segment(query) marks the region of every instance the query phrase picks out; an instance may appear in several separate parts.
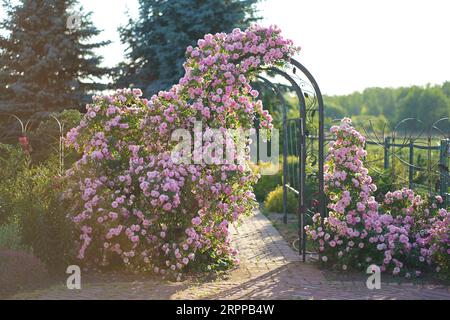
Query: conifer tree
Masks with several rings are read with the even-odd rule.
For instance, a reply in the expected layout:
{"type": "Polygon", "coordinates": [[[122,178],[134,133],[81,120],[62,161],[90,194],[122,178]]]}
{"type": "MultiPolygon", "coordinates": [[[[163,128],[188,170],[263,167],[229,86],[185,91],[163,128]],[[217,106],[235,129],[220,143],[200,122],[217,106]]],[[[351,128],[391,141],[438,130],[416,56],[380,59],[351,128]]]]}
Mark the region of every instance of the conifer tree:
{"type": "Polygon", "coordinates": [[[253,21],[257,21],[255,4],[259,0],[139,0],[139,17],[135,20],[130,20],[127,26],[120,29],[122,42],[128,46],[127,61],[119,65],[115,74],[115,86],[122,87],[134,86],[144,89],[146,96],[168,88],[173,84],[176,84],[184,72],[182,65],[185,59],[185,50],[188,45],[195,45],[196,41],[208,33],[229,32],[235,28],[245,29],[253,21]]]}
{"type": "Polygon", "coordinates": [[[48,111],[59,111],[65,109],[81,109],[87,100],[88,94],[106,87],[98,81],[108,70],[100,66],[101,58],[95,54],[94,49],[104,46],[110,42],[92,42],[92,37],[96,36],[101,32],[92,25],[90,18],[90,13],[84,14],[77,0],[22,0],[14,4],[10,1],[4,1],[3,6],[6,11],[7,16],[0,24],[2,31],[0,35],[0,116],[9,113],[29,116],[36,113],[48,111]]]}

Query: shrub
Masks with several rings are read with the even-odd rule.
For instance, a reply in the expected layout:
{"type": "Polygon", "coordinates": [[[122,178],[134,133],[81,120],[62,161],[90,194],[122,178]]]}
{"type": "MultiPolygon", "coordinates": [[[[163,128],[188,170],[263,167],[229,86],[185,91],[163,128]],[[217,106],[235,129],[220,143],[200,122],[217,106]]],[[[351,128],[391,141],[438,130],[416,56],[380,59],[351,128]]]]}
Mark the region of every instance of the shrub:
{"type": "Polygon", "coordinates": [[[19,222],[22,242],[24,245],[32,249],[32,251],[40,260],[46,264],[51,273],[59,273],[65,270],[72,254],[70,252],[74,242],[72,238],[73,223],[67,216],[69,202],[62,201],[61,197],[64,187],[64,183],[58,175],[59,164],[57,159],[52,158],[41,164],[24,167],[19,171],[15,188],[16,197],[13,206],[13,211],[19,222]]]}
{"type": "MultiPolygon", "coordinates": [[[[246,163],[235,164],[236,157],[226,164],[203,164],[175,161],[178,153],[172,154],[177,143],[171,140],[173,131],[180,128],[200,134],[202,130],[193,126],[201,120],[206,135],[212,129],[250,129],[257,114],[262,128],[271,128],[271,117],[257,98],[258,94],[249,84],[261,65],[280,65],[296,51],[291,42],[283,39],[276,28],[263,29],[255,26],[244,32],[236,29],[230,34],[207,35],[198,42],[198,48],[187,48],[186,75],[167,92],[161,92],[150,99],[142,99],[140,89],[118,90],[114,95],[95,97],[80,125],[68,133],[68,143],[81,153],[81,158],[68,173],[69,188],[65,197],[74,201],[71,214],[80,236],[78,257],[90,265],[108,263],[118,256],[126,267],[136,269],[151,270],[163,276],[169,275],[178,279],[191,268],[210,269],[214,266],[227,267],[234,262],[235,249],[230,246],[229,225],[254,209],[255,204],[252,186],[257,179],[246,163]]],[[[233,147],[238,136],[225,138],[227,148],[233,147]]],[[[203,152],[193,152],[195,161],[203,152]]],[[[211,145],[207,141],[203,151],[211,145]]],[[[220,156],[218,151],[213,160],[220,156]]]]}
{"type": "Polygon", "coordinates": [[[450,218],[449,214],[445,215],[445,211],[441,210],[440,213],[444,218],[443,220],[437,220],[432,226],[430,230],[428,235],[427,242],[430,246],[430,254],[433,258],[437,266],[436,271],[440,272],[444,277],[450,278],[450,218]]]}
{"type": "Polygon", "coordinates": [[[373,195],[377,188],[364,165],[362,160],[366,155],[364,148],[365,138],[352,127],[350,119],[343,119],[339,127],[335,126],[331,128],[336,140],[330,144],[325,171],[325,190],[329,199],[328,207],[330,211],[327,219],[322,221],[319,214],[314,216],[314,225],[306,228],[308,236],[318,244],[322,263],[344,270],[349,267],[364,268],[372,264],[378,265],[382,271],[388,271],[396,275],[401,274],[407,277],[418,276],[424,271],[434,268],[450,254],[448,250],[448,222],[449,214],[446,209],[438,209],[438,203],[442,204],[442,198],[438,197],[434,201],[423,199],[406,188],[385,194],[383,203],[377,202],[373,195]]]}
{"type": "MultiPolygon", "coordinates": [[[[274,190],[278,186],[282,184],[282,171],[279,166],[279,169],[277,173],[272,175],[261,175],[254,187],[254,193],[257,200],[261,202],[265,200],[270,191],[274,190]]],[[[271,167],[270,170],[275,170],[272,163],[267,164],[261,164],[252,169],[257,173],[260,173],[262,167],[271,167]]]]}
{"type": "Polygon", "coordinates": [[[22,251],[0,250],[0,298],[5,298],[21,290],[26,289],[31,290],[40,287],[48,282],[49,277],[44,264],[31,254],[27,252],[22,251]]]}
{"type": "MultiPolygon", "coordinates": [[[[257,201],[264,201],[270,192],[276,189],[277,186],[282,186],[283,180],[283,158],[280,157],[277,174],[271,175],[262,175],[254,187],[254,191],[257,201]]],[[[317,172],[316,168],[308,163],[306,169],[307,178],[305,184],[305,193],[306,197],[305,202],[314,207],[315,200],[318,189],[318,185],[317,172]]],[[[288,156],[287,161],[287,170],[291,176],[293,171],[295,173],[300,171],[298,157],[294,156],[288,156]]],[[[268,164],[264,163],[254,167],[253,170],[258,174],[263,166],[268,166],[273,167],[274,165],[270,163],[268,164]]],[[[293,185],[291,186],[298,189],[298,185],[293,185]]],[[[298,180],[292,183],[299,184],[298,180]]],[[[273,171],[275,171],[274,167],[273,171]]]]}
{"type": "Polygon", "coordinates": [[[19,228],[17,224],[15,223],[11,223],[0,226],[0,250],[6,250],[4,249],[13,250],[18,250],[23,248],[20,237],[19,228]]]}
{"type": "MultiPolygon", "coordinates": [[[[266,199],[264,203],[264,208],[269,212],[283,213],[283,186],[278,186],[272,191],[268,194],[266,199]]],[[[293,192],[288,190],[287,193],[287,213],[296,213],[298,206],[298,198],[293,192]]]]}
{"type": "Polygon", "coordinates": [[[28,165],[28,161],[21,148],[20,147],[3,144],[0,144],[0,221],[0,226],[6,223],[10,223],[14,215],[14,211],[13,204],[17,195],[16,186],[20,170],[28,165]]]}
{"type": "Polygon", "coordinates": [[[47,265],[48,269],[52,272],[64,271],[70,256],[70,248],[73,244],[72,234],[73,222],[67,218],[67,203],[61,201],[63,182],[58,175],[59,164],[57,155],[53,155],[45,161],[39,164],[32,164],[29,156],[18,146],[0,145],[2,153],[0,174],[2,181],[0,185],[1,213],[1,221],[4,225],[1,233],[7,248],[12,249],[19,247],[24,247],[28,249],[47,265]]]}

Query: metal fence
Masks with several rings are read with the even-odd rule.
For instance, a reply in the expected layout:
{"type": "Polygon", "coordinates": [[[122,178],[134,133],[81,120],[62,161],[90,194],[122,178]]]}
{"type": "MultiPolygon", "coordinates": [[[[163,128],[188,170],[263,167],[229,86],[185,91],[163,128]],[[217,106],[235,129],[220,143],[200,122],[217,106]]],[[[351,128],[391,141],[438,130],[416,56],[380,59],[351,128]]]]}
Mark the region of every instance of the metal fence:
{"type": "MultiPolygon", "coordinates": [[[[366,148],[368,152],[365,164],[371,171],[381,175],[390,175],[396,187],[406,187],[431,195],[441,195],[445,200],[444,205],[450,205],[450,176],[449,172],[450,152],[450,132],[448,118],[441,119],[423,130],[413,132],[410,127],[400,132],[399,125],[418,120],[410,118],[401,121],[388,135],[384,133],[385,126],[380,134],[373,134],[377,131],[370,125],[371,131],[364,127],[360,130],[366,135],[366,148]]],[[[309,135],[309,147],[313,149],[317,146],[317,136],[309,135]]],[[[325,141],[333,141],[332,137],[326,136],[325,141]]]]}

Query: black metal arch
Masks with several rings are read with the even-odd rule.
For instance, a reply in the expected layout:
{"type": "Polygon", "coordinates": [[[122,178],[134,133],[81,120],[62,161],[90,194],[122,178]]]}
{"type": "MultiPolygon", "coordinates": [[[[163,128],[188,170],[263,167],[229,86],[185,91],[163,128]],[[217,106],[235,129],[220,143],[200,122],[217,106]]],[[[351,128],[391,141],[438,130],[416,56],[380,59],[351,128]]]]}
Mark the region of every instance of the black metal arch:
{"type": "Polygon", "coordinates": [[[262,80],[263,84],[274,90],[276,95],[280,101],[282,106],[283,153],[283,200],[284,222],[287,223],[287,192],[293,192],[298,198],[298,224],[299,244],[298,249],[303,258],[304,262],[306,258],[306,236],[305,232],[306,216],[308,212],[312,213],[319,212],[323,218],[326,216],[324,186],[324,145],[325,141],[324,128],[324,110],[322,94],[316,81],[310,72],[302,64],[292,58],[283,68],[272,68],[262,69],[282,77],[288,81],[298,100],[300,118],[296,118],[288,119],[287,109],[288,104],[281,91],[278,84],[260,75],[256,78],[262,80]],[[318,204],[317,209],[309,208],[305,202],[306,196],[306,167],[308,152],[307,144],[309,140],[307,138],[310,132],[308,127],[308,123],[315,123],[313,118],[317,115],[317,123],[316,134],[318,138],[317,161],[318,190],[317,195],[318,204]],[[298,157],[298,167],[289,168],[288,160],[289,154],[295,148],[294,156],[298,157]],[[313,98],[313,105],[311,109],[307,107],[306,98],[313,98]],[[305,84],[311,86],[312,92],[306,92],[303,88],[305,84]],[[295,136],[290,145],[289,137],[295,136]]]}

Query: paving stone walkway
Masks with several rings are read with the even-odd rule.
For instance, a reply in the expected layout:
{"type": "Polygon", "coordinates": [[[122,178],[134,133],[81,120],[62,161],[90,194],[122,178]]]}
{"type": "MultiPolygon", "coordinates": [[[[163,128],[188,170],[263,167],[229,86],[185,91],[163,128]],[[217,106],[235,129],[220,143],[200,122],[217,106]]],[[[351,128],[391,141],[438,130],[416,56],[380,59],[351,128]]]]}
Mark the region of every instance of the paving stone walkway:
{"type": "Polygon", "coordinates": [[[49,289],[16,295],[14,299],[446,299],[450,300],[450,288],[436,285],[427,285],[388,283],[383,282],[380,290],[368,290],[364,280],[358,281],[333,281],[326,278],[323,272],[311,262],[302,263],[297,253],[292,250],[265,216],[259,212],[248,218],[238,230],[234,230],[234,243],[240,252],[240,265],[227,273],[224,277],[209,281],[187,281],[180,283],[171,283],[145,279],[129,280],[121,278],[114,278],[91,281],[82,284],[82,290],[69,290],[62,285],[52,287],[49,289]]]}

